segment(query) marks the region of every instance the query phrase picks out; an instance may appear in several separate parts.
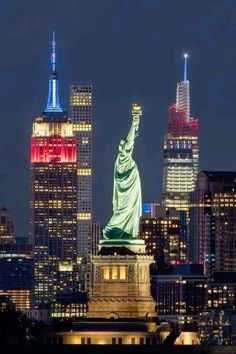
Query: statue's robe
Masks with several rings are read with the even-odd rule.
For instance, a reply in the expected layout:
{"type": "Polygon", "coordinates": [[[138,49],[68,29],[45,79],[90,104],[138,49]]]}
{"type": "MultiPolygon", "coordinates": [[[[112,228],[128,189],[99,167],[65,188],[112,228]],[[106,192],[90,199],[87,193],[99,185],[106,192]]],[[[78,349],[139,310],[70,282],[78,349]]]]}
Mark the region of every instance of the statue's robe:
{"type": "Polygon", "coordinates": [[[115,163],[114,172],[113,201],[113,215],[103,231],[103,238],[108,239],[124,239],[137,238],[139,229],[139,219],[141,215],[141,187],[139,173],[135,162],[132,157],[133,146],[131,149],[127,149],[126,143],[120,143],[119,148],[119,152],[115,163]]]}

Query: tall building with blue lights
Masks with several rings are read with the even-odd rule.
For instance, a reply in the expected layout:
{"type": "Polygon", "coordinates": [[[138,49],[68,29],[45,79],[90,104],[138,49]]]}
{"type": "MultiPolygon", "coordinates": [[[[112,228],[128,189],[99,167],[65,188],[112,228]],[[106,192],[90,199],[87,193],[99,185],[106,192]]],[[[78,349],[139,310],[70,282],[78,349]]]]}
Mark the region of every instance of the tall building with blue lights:
{"type": "Polygon", "coordinates": [[[77,227],[76,223],[77,209],[77,183],[76,144],[73,129],[73,125],[66,112],[60,104],[58,88],[58,75],[56,69],[56,48],[55,33],[53,33],[51,48],[51,69],[47,103],[43,112],[34,120],[30,142],[30,238],[34,248],[34,298],[36,308],[55,300],[56,293],[63,291],[71,291],[75,290],[76,246],[77,227]]]}

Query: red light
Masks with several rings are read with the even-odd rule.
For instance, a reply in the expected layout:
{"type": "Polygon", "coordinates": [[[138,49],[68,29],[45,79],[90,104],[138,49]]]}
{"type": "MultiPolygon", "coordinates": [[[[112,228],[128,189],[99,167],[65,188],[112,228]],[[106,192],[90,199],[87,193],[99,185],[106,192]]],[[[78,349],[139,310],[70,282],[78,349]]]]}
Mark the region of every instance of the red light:
{"type": "Polygon", "coordinates": [[[54,135],[46,137],[31,137],[30,144],[30,163],[39,162],[44,162],[51,163],[58,162],[67,163],[72,162],[70,163],[76,162],[76,148],[75,137],[64,137],[57,135],[54,135]]]}
{"type": "Polygon", "coordinates": [[[188,119],[186,119],[185,114],[185,112],[178,109],[177,108],[176,103],[171,103],[168,107],[168,132],[174,134],[179,135],[183,134],[184,135],[188,135],[192,136],[193,135],[197,135],[198,129],[198,120],[196,117],[192,117],[188,119]]]}

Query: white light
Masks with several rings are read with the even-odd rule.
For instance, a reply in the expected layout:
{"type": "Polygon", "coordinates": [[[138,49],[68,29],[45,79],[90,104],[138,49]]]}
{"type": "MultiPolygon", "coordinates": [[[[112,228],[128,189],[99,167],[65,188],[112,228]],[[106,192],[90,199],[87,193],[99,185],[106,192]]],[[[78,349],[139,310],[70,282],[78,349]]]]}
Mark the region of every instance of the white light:
{"type": "Polygon", "coordinates": [[[184,58],[188,58],[188,54],[186,53],[184,53],[184,58]]]}

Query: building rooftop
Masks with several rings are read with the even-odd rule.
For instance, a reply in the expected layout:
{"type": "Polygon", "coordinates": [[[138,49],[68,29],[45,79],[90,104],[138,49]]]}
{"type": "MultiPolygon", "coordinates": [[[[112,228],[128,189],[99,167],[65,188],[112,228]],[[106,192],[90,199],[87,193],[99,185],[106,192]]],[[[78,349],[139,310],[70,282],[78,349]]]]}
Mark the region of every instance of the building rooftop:
{"type": "Polygon", "coordinates": [[[236,282],[236,272],[234,271],[221,271],[217,272],[214,272],[212,277],[212,281],[215,283],[226,283],[235,284],[236,282]]]}
{"type": "Polygon", "coordinates": [[[210,171],[202,170],[204,171],[200,171],[209,177],[211,181],[216,181],[224,179],[230,180],[236,178],[236,171],[210,171]]]}
{"type": "Polygon", "coordinates": [[[135,252],[131,251],[131,250],[124,246],[119,247],[113,246],[109,247],[107,246],[105,247],[101,247],[100,252],[99,250],[98,255],[135,255],[135,252]]]}
{"type": "Polygon", "coordinates": [[[100,332],[98,331],[104,332],[108,331],[112,332],[117,331],[122,331],[126,332],[130,331],[141,332],[151,332],[155,333],[159,331],[164,329],[169,330],[169,324],[166,322],[162,323],[159,325],[155,322],[135,321],[124,321],[116,320],[112,321],[104,320],[100,320],[96,319],[96,321],[85,320],[72,323],[72,331],[93,331],[100,332]]]}

